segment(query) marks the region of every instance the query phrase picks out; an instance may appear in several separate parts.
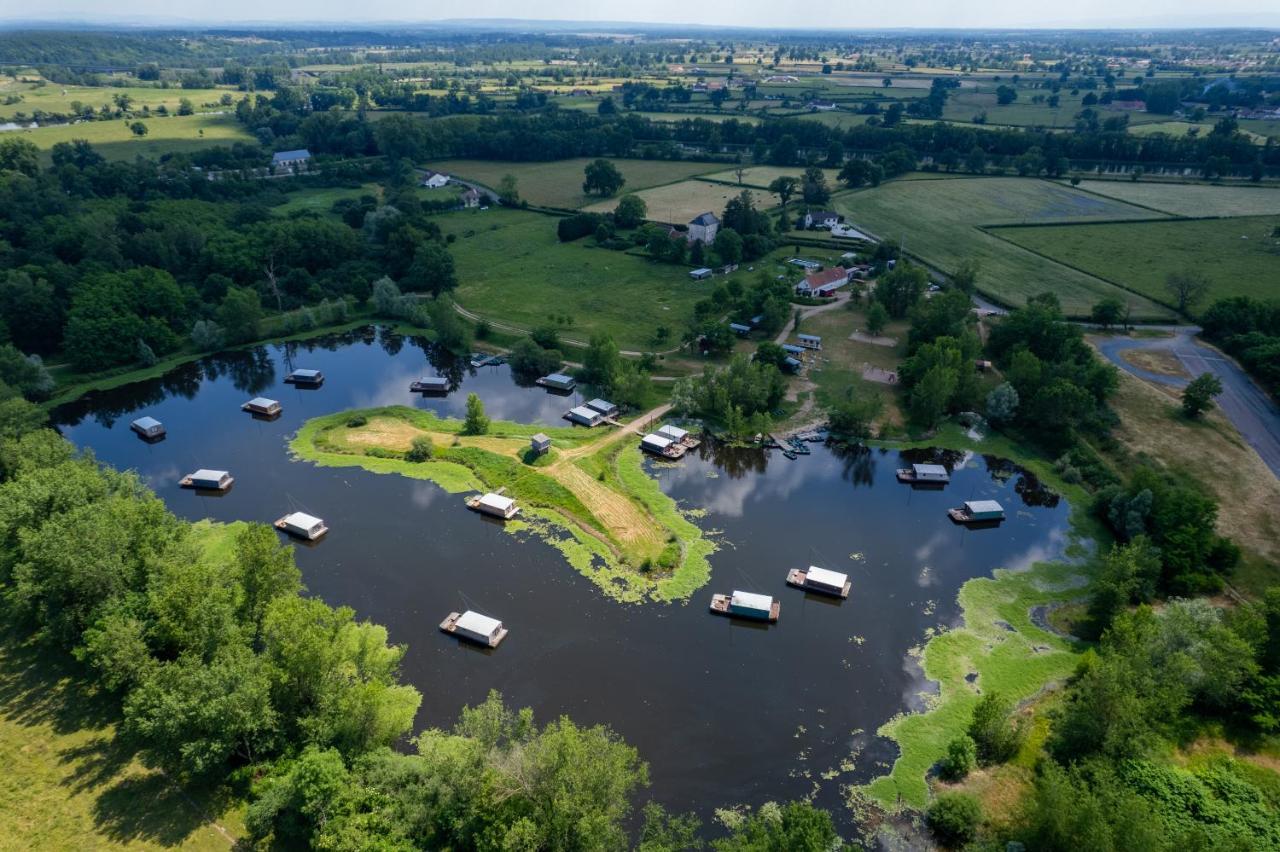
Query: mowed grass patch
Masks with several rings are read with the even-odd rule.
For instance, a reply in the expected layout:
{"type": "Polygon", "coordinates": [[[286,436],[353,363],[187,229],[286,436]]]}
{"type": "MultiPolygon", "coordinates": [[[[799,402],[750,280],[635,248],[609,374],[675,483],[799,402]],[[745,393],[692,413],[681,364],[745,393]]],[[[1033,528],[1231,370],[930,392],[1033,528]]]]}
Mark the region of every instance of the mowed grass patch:
{"type": "MultiPolygon", "coordinates": [[[[585,166],[593,160],[586,157],[548,162],[507,162],[468,160],[446,160],[429,163],[429,168],[474,181],[495,189],[506,174],[515,175],[520,197],[535,205],[564,208],[578,208],[600,201],[599,196],[588,196],[582,192],[585,166]]],[[[678,161],[617,159],[609,158],[627,181],[618,195],[684,179],[690,176],[716,169],[715,165],[678,161]]],[[[606,202],[610,211],[617,202],[616,197],[606,202]]]]}
{"type": "Polygon", "coordinates": [[[1142,296],[1129,293],[1093,275],[1077,271],[982,231],[981,225],[1153,218],[1161,214],[1045,181],[1016,178],[967,178],[925,181],[895,181],[870,189],[838,196],[833,204],[851,223],[880,238],[900,240],[907,252],[946,272],[953,272],[966,258],[980,262],[979,290],[1002,302],[1020,306],[1030,297],[1043,292],[1055,292],[1068,315],[1087,315],[1093,304],[1106,297],[1116,297],[1129,304],[1136,319],[1168,319],[1172,312],[1142,296]]]}
{"type": "MultiPolygon", "coordinates": [[[[743,186],[748,187],[767,188],[772,181],[781,177],[793,177],[799,180],[805,171],[804,167],[751,166],[745,169],[741,181],[743,186]]],[[[713,173],[705,176],[708,180],[717,180],[735,184],[739,182],[736,172],[731,169],[713,173]]],[[[829,189],[837,189],[839,169],[824,168],[822,171],[829,189]]]]}
{"type": "Polygon", "coordinates": [[[1280,240],[1271,237],[1272,230],[1280,224],[1280,215],[1229,219],[1192,220],[994,229],[992,234],[1170,305],[1175,302],[1165,285],[1169,273],[1193,270],[1205,276],[1211,284],[1210,292],[1198,307],[1203,308],[1218,298],[1245,295],[1263,299],[1280,298],[1280,240]]]}
{"type": "Polygon", "coordinates": [[[357,199],[368,194],[380,199],[382,193],[379,184],[365,184],[358,187],[323,187],[309,188],[292,192],[287,195],[287,202],[272,209],[278,215],[287,216],[297,212],[312,212],[324,214],[330,213],[335,202],[344,199],[357,199]]]}
{"type": "Polygon", "coordinates": [[[690,280],[687,267],[655,262],[632,254],[592,247],[593,239],[589,237],[570,243],[560,243],[556,236],[557,219],[531,212],[494,209],[447,214],[435,218],[445,233],[457,237],[451,245],[460,284],[455,295],[460,304],[487,319],[509,322],[528,329],[569,316],[570,325],[558,324],[563,336],[585,340],[594,332],[608,332],[622,348],[639,351],[651,348],[655,329],[666,325],[676,340],[692,314],[693,303],[709,294],[712,284],[690,280]]]}
{"type": "MultiPolygon", "coordinates": [[[[702,180],[692,179],[633,193],[646,202],[648,219],[673,224],[685,224],[701,213],[709,211],[719,216],[730,199],[745,191],[750,192],[758,209],[767,209],[778,204],[776,196],[764,191],[702,180]]],[[[586,206],[587,211],[603,213],[611,211],[617,206],[617,198],[586,206]]]]}
{"type": "Polygon", "coordinates": [[[1078,186],[1082,190],[1178,216],[1207,217],[1217,216],[1228,217],[1280,214],[1280,188],[1240,186],[1218,186],[1203,184],[1173,184],[1125,181],[1084,181],[1078,186]]]}
{"type": "Polygon", "coordinates": [[[77,124],[51,125],[30,130],[13,131],[12,135],[31,142],[41,149],[46,166],[50,163],[49,152],[56,143],[84,139],[107,160],[130,160],[137,156],[158,157],[166,153],[190,152],[217,145],[229,145],[235,142],[255,142],[254,137],[231,115],[202,114],[190,116],[155,117],[142,119],[85,122],[77,124]],[[133,134],[129,125],[140,120],[148,129],[147,135],[139,137],[133,134]]]}

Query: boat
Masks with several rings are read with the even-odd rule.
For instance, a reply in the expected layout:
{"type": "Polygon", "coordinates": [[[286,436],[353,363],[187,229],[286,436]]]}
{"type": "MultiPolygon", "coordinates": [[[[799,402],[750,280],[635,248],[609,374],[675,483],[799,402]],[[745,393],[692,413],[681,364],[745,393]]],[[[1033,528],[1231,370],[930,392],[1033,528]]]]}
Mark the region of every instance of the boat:
{"type": "Polygon", "coordinates": [[[851,582],[845,574],[810,565],[807,569],[791,569],[788,573],[786,581],[791,586],[818,593],[847,599],[851,589],[851,582]]]}
{"type": "Polygon", "coordinates": [[[287,375],[283,381],[289,384],[293,384],[298,387],[319,387],[324,381],[324,377],[321,371],[312,369],[297,369],[287,375]]]}
{"type": "Polygon", "coordinates": [[[329,531],[322,519],[300,512],[293,512],[279,519],[274,522],[275,528],[294,536],[310,541],[315,541],[322,537],[329,531]]]}
{"type": "Polygon", "coordinates": [[[129,427],[143,439],[149,441],[157,441],[165,437],[166,433],[165,428],[160,421],[149,416],[144,416],[134,420],[129,427]]]}
{"type": "Polygon", "coordinates": [[[896,477],[899,482],[924,486],[943,486],[950,482],[950,475],[945,466],[933,464],[912,464],[911,468],[897,469],[896,477]]]}
{"type": "Polygon", "coordinates": [[[482,495],[474,495],[467,498],[465,502],[467,507],[480,513],[505,520],[512,518],[521,511],[514,500],[497,493],[490,492],[482,495]]]}
{"type": "Polygon", "coordinates": [[[798,454],[794,451],[787,448],[782,448],[782,455],[789,460],[795,460],[798,458],[798,454]]]}
{"type": "Polygon", "coordinates": [[[470,610],[462,613],[452,611],[439,626],[441,631],[489,648],[496,648],[506,637],[509,631],[501,621],[470,610]]]}
{"type": "Polygon", "coordinates": [[[441,377],[421,377],[411,383],[410,390],[417,393],[442,395],[448,393],[449,387],[448,379],[441,377]]]}
{"type": "Polygon", "coordinates": [[[255,397],[242,405],[242,410],[249,412],[254,415],[260,417],[274,417],[282,414],[282,407],[278,401],[272,399],[261,397],[255,397]]]}
{"type": "Polygon", "coordinates": [[[1005,519],[1005,514],[1002,506],[994,500],[979,500],[975,501],[966,501],[961,507],[949,509],[947,514],[953,522],[970,526],[987,525],[993,526],[997,525],[1005,519]]]}
{"type": "Polygon", "coordinates": [[[219,491],[226,491],[233,485],[234,479],[227,471],[200,469],[182,478],[179,483],[181,487],[200,490],[219,491]]]}
{"type": "Polygon", "coordinates": [[[780,602],[766,595],[735,590],[731,595],[716,594],[712,596],[710,611],[715,614],[761,621],[777,622],[780,612],[780,602]]]}

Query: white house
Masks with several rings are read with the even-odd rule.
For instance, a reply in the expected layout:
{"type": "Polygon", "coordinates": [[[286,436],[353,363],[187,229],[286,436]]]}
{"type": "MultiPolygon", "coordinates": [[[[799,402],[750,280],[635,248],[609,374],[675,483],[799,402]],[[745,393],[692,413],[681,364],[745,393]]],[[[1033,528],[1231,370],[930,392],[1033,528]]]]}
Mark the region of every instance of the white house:
{"type": "Polygon", "coordinates": [[[420,185],[425,188],[432,189],[445,187],[450,181],[449,175],[428,169],[425,173],[420,185]]]}
{"type": "Polygon", "coordinates": [[[285,170],[296,172],[303,172],[309,169],[311,155],[308,149],[299,149],[274,153],[272,159],[272,167],[274,171],[285,170]]]}
{"type": "Polygon", "coordinates": [[[481,206],[482,194],[473,188],[466,190],[459,198],[463,206],[469,208],[475,208],[481,206]]]}
{"type": "Polygon", "coordinates": [[[688,227],[688,238],[690,242],[698,241],[708,244],[713,242],[717,234],[720,222],[718,218],[711,212],[704,212],[690,221],[688,227]]]}
{"type": "Polygon", "coordinates": [[[808,274],[795,288],[798,295],[812,297],[831,297],[837,289],[848,283],[848,270],[838,265],[824,270],[808,274]]]}
{"type": "Polygon", "coordinates": [[[805,213],[803,221],[805,229],[815,228],[829,229],[839,224],[840,218],[839,214],[833,211],[810,210],[805,213]]]}

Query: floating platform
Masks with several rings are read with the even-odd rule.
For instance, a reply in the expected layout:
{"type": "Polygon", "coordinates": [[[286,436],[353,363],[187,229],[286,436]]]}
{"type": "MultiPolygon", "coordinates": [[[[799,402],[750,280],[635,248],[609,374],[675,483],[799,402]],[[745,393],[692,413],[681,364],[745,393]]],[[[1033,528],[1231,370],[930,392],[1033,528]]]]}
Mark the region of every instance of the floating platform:
{"type": "Polygon", "coordinates": [[[786,581],[788,585],[805,590],[847,600],[851,590],[851,581],[847,579],[846,575],[820,569],[815,572],[812,565],[808,570],[802,569],[791,569],[788,573],[786,581]],[[834,575],[830,582],[821,582],[827,579],[826,575],[834,575]],[[812,573],[813,579],[809,578],[812,573]]]}
{"type": "Polygon", "coordinates": [[[205,469],[200,469],[182,478],[179,482],[180,487],[211,491],[225,491],[231,488],[235,479],[226,471],[221,471],[205,469]]]}
{"type": "Polygon", "coordinates": [[[919,486],[931,486],[942,487],[950,482],[950,474],[944,466],[931,464],[913,464],[910,468],[896,469],[896,477],[899,482],[919,486]]]}
{"type": "Polygon", "coordinates": [[[507,637],[509,630],[498,620],[469,610],[464,613],[452,612],[438,625],[441,631],[473,643],[494,649],[507,637]]]}
{"type": "Polygon", "coordinates": [[[323,537],[329,531],[322,519],[300,512],[294,512],[275,521],[273,525],[276,529],[296,537],[310,541],[316,541],[323,537]]]}
{"type": "Polygon", "coordinates": [[[479,513],[506,520],[514,517],[521,511],[514,500],[497,493],[491,493],[480,495],[474,495],[466,498],[465,503],[468,508],[479,513]]]}
{"type": "Polygon", "coordinates": [[[470,360],[471,367],[476,368],[487,366],[499,366],[507,362],[503,356],[495,354],[473,353],[470,360]]]}
{"type": "Polygon", "coordinates": [[[164,438],[167,431],[160,421],[148,416],[144,416],[133,421],[130,425],[131,430],[137,433],[139,437],[148,442],[158,441],[164,438]]]}
{"type": "Polygon", "coordinates": [[[778,620],[780,613],[780,602],[768,596],[736,591],[731,595],[717,594],[713,596],[708,610],[714,614],[772,623],[778,620]]]}
{"type": "Polygon", "coordinates": [[[448,380],[443,377],[423,377],[412,382],[410,386],[411,392],[435,395],[444,395],[448,393],[449,389],[449,385],[448,380]]]}
{"type": "Polygon", "coordinates": [[[250,400],[242,405],[242,410],[249,412],[254,415],[260,417],[272,418],[278,416],[282,413],[282,407],[278,401],[262,397],[257,397],[250,400]]]}
{"type": "Polygon", "coordinates": [[[995,526],[1002,522],[1005,518],[1004,510],[998,502],[989,500],[968,501],[961,507],[949,509],[948,516],[955,523],[970,526],[995,526]]]}
{"type": "Polygon", "coordinates": [[[324,377],[321,371],[312,369],[297,369],[290,373],[283,381],[288,384],[292,384],[298,387],[303,387],[316,388],[323,384],[324,377]]]}
{"type": "Polygon", "coordinates": [[[671,460],[676,460],[682,457],[687,451],[688,447],[655,433],[644,436],[641,441],[641,449],[659,457],[671,460]]]}

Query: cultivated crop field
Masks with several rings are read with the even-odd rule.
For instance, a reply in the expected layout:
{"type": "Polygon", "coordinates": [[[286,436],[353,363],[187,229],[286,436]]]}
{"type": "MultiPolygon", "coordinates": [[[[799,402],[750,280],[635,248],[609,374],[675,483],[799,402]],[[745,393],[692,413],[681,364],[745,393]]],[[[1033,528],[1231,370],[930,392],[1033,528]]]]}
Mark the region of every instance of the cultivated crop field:
{"type": "MultiPolygon", "coordinates": [[[[729,200],[742,192],[744,188],[701,180],[688,180],[677,183],[653,188],[634,193],[644,200],[647,206],[647,219],[682,225],[703,212],[710,211],[719,216],[729,200]]],[[[777,204],[776,197],[767,192],[753,189],[745,189],[753,195],[757,209],[766,209],[777,204]]],[[[617,206],[617,198],[587,206],[586,210],[594,212],[610,212],[617,206]]]]}
{"type": "Polygon", "coordinates": [[[590,238],[562,245],[556,238],[556,219],[539,214],[512,210],[489,209],[444,214],[435,219],[446,234],[457,235],[451,246],[460,283],[455,297],[462,306],[489,320],[510,322],[526,328],[554,323],[553,318],[570,317],[573,324],[560,326],[563,336],[585,341],[593,332],[609,332],[622,348],[639,351],[653,349],[652,335],[659,326],[668,326],[675,341],[690,317],[694,302],[710,293],[711,284],[691,281],[687,267],[658,263],[631,254],[592,247],[590,238]]]}
{"type": "Polygon", "coordinates": [[[1006,303],[1021,304],[1029,297],[1046,291],[1057,294],[1067,314],[1085,315],[1100,298],[1114,296],[1128,301],[1136,318],[1168,318],[1169,311],[1140,296],[1131,295],[1101,279],[1048,260],[981,230],[981,225],[1087,221],[1091,219],[1134,219],[1158,217],[1158,213],[1048,182],[1015,178],[979,178],[920,181],[894,181],[878,187],[840,196],[835,201],[836,209],[855,225],[880,238],[900,240],[908,252],[947,272],[969,257],[980,262],[979,289],[1006,303]]]}
{"type": "MultiPolygon", "coordinates": [[[[587,157],[549,162],[526,163],[467,160],[447,160],[430,163],[428,167],[496,188],[504,175],[515,175],[521,198],[537,205],[565,208],[579,208],[597,201],[598,197],[584,195],[581,190],[585,166],[591,161],[587,157]]],[[[611,159],[627,181],[620,194],[677,181],[716,168],[704,163],[652,160],[611,159]]],[[[616,204],[616,198],[608,201],[610,211],[616,204]]]]}
{"type": "Polygon", "coordinates": [[[56,143],[82,139],[91,143],[95,150],[108,160],[132,160],[135,156],[156,157],[173,152],[189,152],[216,145],[228,145],[236,141],[255,142],[254,137],[231,115],[199,114],[190,116],[153,117],[139,120],[148,128],[147,136],[136,137],[128,127],[134,120],[93,121],[74,124],[52,125],[31,130],[13,131],[14,135],[31,142],[46,154],[56,143]]]}
{"type": "Polygon", "coordinates": [[[1246,295],[1266,299],[1280,298],[1280,241],[1269,236],[1280,223],[1280,216],[1223,219],[1073,225],[1060,227],[1012,228],[995,229],[992,234],[1167,303],[1174,301],[1163,285],[1170,272],[1194,270],[1204,274],[1211,283],[1211,291],[1199,307],[1203,308],[1219,297],[1246,295]]]}
{"type": "MultiPolygon", "coordinates": [[[[766,188],[774,180],[780,177],[788,176],[800,179],[805,171],[803,167],[751,166],[743,172],[742,185],[751,187],[766,188]]],[[[739,179],[733,170],[725,170],[704,176],[710,180],[717,180],[737,184],[739,179]]],[[[839,170],[835,169],[822,169],[829,189],[836,189],[839,170]]]]}
{"type": "Polygon", "coordinates": [[[1173,184],[1121,181],[1083,181],[1079,189],[1179,216],[1246,216],[1272,214],[1280,214],[1280,189],[1265,187],[1173,184]]]}

